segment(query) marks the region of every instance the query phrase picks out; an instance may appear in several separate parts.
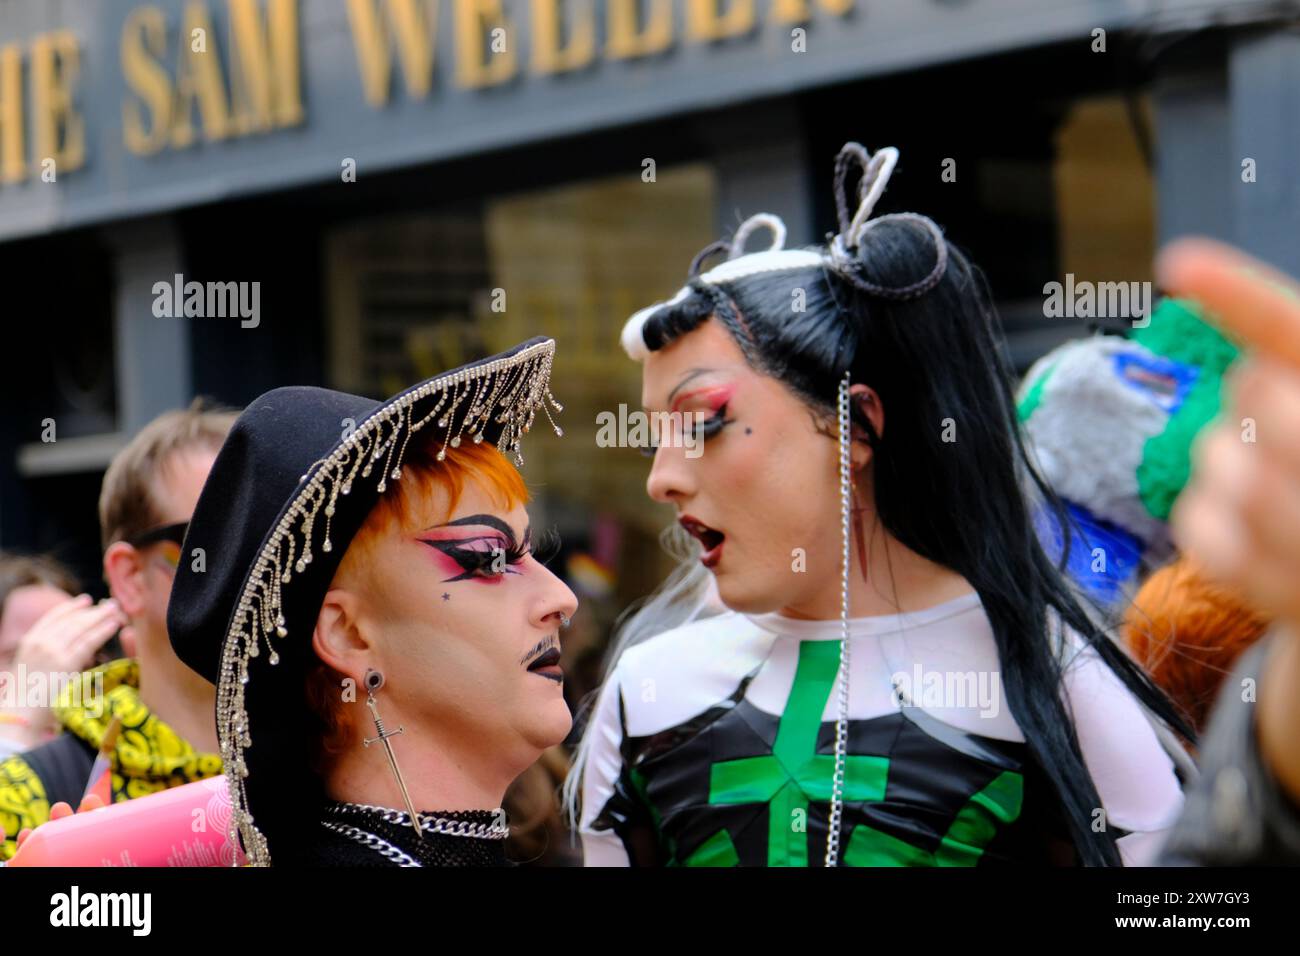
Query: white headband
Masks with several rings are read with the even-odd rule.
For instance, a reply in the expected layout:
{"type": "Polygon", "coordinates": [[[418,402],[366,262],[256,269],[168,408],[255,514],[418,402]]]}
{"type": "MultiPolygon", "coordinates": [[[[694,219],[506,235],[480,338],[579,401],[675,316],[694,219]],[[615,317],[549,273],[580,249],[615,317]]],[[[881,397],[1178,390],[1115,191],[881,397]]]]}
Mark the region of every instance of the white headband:
{"type": "MultiPolygon", "coordinates": [[[[759,213],[746,220],[738,229],[732,242],[728,260],[697,277],[699,281],[711,285],[729,282],[759,273],[795,270],[822,265],[826,260],[823,253],[811,250],[784,250],[786,228],[781,218],[769,213],[759,213]],[[758,227],[768,227],[773,235],[773,242],[768,248],[754,253],[743,254],[744,244],[751,232],[758,227]]],[[[621,334],[621,343],[628,356],[636,361],[643,361],[650,354],[643,337],[643,327],[651,315],[660,309],[683,302],[693,290],[688,286],[683,286],[671,299],[651,305],[638,311],[627,320],[621,334]]]]}

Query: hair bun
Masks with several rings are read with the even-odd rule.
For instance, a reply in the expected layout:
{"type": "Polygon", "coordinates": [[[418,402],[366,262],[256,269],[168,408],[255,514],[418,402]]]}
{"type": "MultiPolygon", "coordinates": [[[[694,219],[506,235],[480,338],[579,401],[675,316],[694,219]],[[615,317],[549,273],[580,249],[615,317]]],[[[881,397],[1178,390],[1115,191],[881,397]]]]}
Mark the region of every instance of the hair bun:
{"type": "Polygon", "coordinates": [[[892,214],[873,219],[872,214],[889,181],[899,158],[898,149],[886,146],[872,155],[860,143],[850,142],[843,146],[835,160],[834,188],[839,232],[828,243],[830,258],[837,273],[863,293],[901,302],[924,295],[936,286],[946,271],[948,256],[947,245],[939,226],[927,217],[913,212],[892,214]],[[901,220],[920,224],[930,233],[936,249],[935,264],[928,275],[916,282],[900,287],[885,286],[866,279],[862,274],[867,261],[865,239],[869,232],[881,223],[901,220]],[[858,205],[850,218],[846,186],[848,175],[854,162],[860,167],[862,174],[858,184],[858,205]]]}

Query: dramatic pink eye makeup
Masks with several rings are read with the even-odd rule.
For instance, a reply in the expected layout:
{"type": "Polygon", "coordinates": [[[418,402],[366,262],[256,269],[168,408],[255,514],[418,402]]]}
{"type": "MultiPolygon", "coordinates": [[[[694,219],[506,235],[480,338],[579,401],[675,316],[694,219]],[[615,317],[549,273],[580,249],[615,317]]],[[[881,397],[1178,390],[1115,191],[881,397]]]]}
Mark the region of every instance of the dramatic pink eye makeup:
{"type": "Polygon", "coordinates": [[[437,564],[447,576],[444,581],[460,581],[473,578],[493,582],[502,580],[504,575],[520,573],[514,568],[530,553],[531,527],[525,531],[522,541],[517,542],[510,526],[493,515],[479,514],[461,518],[427,530],[417,539],[431,548],[437,564]],[[489,528],[493,531],[467,530],[489,528]]]}
{"type": "MultiPolygon", "coordinates": [[[[688,381],[713,370],[705,369],[692,372],[669,393],[670,411],[671,445],[681,444],[681,429],[688,429],[698,440],[706,440],[716,435],[735,420],[726,418],[728,406],[736,391],[736,383],[722,383],[703,386],[677,394],[688,381]],[[711,413],[707,419],[700,420],[701,412],[681,412],[680,407],[688,401],[702,402],[711,413]]],[[[647,457],[654,457],[660,442],[652,440],[649,445],[641,448],[641,454],[647,457]]]]}
{"type": "Polygon", "coordinates": [[[690,400],[698,400],[703,402],[711,412],[715,413],[728,404],[735,391],[735,385],[731,383],[700,387],[678,395],[672,400],[671,411],[677,412],[683,403],[690,400]]]}

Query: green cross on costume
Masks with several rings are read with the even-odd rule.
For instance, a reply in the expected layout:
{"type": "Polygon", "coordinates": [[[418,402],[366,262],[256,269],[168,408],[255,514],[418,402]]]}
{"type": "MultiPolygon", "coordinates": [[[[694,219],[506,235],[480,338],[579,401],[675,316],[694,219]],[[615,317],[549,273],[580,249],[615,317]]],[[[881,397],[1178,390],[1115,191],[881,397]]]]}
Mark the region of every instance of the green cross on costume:
{"type": "MultiPolygon", "coordinates": [[[[782,715],[771,755],[718,762],[711,766],[709,804],[769,804],[767,866],[808,866],[807,827],[795,828],[796,818],[806,823],[809,803],[831,801],[835,756],[816,753],[817,734],[839,669],[840,641],[802,641],[794,681],[782,715]]],[[[1021,775],[1005,772],[968,802],[933,855],[865,825],[855,827],[845,851],[844,862],[852,866],[893,862],[908,865],[959,865],[975,863],[996,831],[987,815],[1006,823],[1020,815],[1021,775]]],[[[890,759],[880,756],[845,756],[844,801],[883,801],[890,759]]],[[[725,828],[704,842],[684,863],[691,866],[736,865],[739,856],[725,828]]]]}
{"type": "MultiPolygon", "coordinates": [[[[709,804],[740,804],[769,803],[768,866],[808,866],[807,827],[795,828],[796,819],[805,822],[810,801],[830,802],[835,764],[835,756],[815,753],[822,715],[839,669],[840,641],[802,641],[795,677],[778,729],[771,755],[715,763],[711,768],[709,804]]],[[[882,756],[846,756],[843,794],[844,800],[883,800],[889,760],[882,756]]],[[[714,838],[700,848],[719,850],[714,838]]]]}
{"type": "Polygon", "coordinates": [[[843,857],[844,864],[851,866],[891,865],[948,867],[959,866],[975,866],[997,831],[995,820],[1007,825],[1019,816],[1023,793],[1023,778],[1018,772],[1004,771],[974,796],[963,807],[934,852],[925,850],[868,826],[860,825],[853,830],[843,857]]]}

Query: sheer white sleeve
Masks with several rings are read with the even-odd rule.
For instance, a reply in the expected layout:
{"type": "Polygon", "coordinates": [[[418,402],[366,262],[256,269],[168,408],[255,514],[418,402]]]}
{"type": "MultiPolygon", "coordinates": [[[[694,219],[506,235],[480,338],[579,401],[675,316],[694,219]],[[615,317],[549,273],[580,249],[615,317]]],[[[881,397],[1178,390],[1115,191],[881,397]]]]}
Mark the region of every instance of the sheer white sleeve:
{"type": "Polygon", "coordinates": [[[1101,800],[1106,825],[1127,831],[1117,842],[1125,866],[1151,865],[1183,806],[1183,794],[1172,760],[1161,743],[1145,709],[1093,648],[1075,637],[1073,658],[1068,661],[1063,676],[1065,704],[1072,714],[1082,755],[1101,800]]]}

